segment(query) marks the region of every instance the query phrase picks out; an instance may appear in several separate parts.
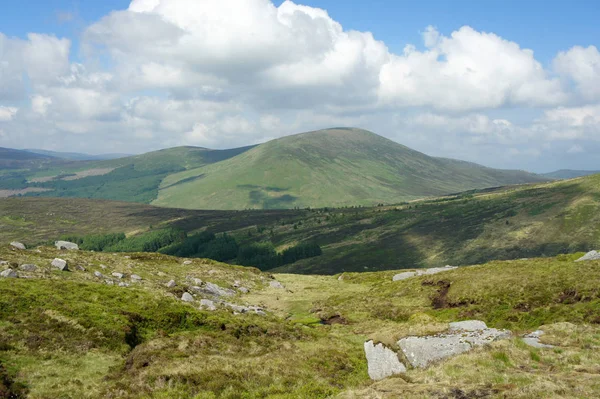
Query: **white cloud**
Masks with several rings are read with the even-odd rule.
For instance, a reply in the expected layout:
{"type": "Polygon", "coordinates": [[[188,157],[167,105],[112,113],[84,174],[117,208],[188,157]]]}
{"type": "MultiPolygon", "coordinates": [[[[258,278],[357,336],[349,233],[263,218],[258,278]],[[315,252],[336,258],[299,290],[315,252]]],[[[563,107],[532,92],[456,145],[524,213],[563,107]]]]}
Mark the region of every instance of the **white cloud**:
{"type": "Polygon", "coordinates": [[[34,95],[31,99],[31,108],[34,113],[39,114],[45,116],[48,110],[48,107],[52,104],[52,100],[50,97],[46,97],[41,95],[34,95]]]}
{"type": "Polygon", "coordinates": [[[18,108],[14,107],[10,107],[0,106],[0,122],[4,122],[12,120],[15,115],[18,111],[18,108]]]}
{"type": "Polygon", "coordinates": [[[572,154],[576,154],[585,152],[582,146],[577,144],[573,145],[567,150],[567,153],[572,154]]]}
{"type": "Polygon", "coordinates": [[[575,83],[578,91],[582,94],[585,99],[590,100],[600,99],[600,53],[595,46],[590,46],[586,48],[580,46],[576,46],[567,51],[559,53],[554,61],[554,67],[557,72],[570,79],[575,83]]]}

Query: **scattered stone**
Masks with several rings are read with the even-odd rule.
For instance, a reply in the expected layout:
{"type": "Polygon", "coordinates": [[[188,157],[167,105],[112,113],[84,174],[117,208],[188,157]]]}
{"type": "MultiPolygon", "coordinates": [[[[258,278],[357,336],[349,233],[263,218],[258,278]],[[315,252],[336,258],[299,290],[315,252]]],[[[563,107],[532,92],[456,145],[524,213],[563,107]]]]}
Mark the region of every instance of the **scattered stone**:
{"type": "Polygon", "coordinates": [[[544,344],[539,341],[541,336],[545,333],[541,330],[537,330],[533,332],[525,335],[524,335],[522,339],[524,343],[532,347],[537,348],[554,348],[554,345],[552,345],[544,344]]]}
{"type": "Polygon", "coordinates": [[[285,288],[282,283],[281,283],[278,281],[271,281],[269,284],[271,288],[280,289],[285,289],[285,288]]]}
{"type": "Polygon", "coordinates": [[[60,250],[79,250],[79,248],[77,244],[71,242],[65,241],[56,241],[55,244],[56,248],[60,250]]]}
{"type": "Polygon", "coordinates": [[[129,287],[130,285],[130,284],[123,282],[121,282],[117,285],[120,287],[129,287]]]}
{"type": "Polygon", "coordinates": [[[64,259],[55,258],[51,263],[52,266],[62,271],[68,271],[68,268],[67,261],[63,260],[64,259]]]}
{"type": "Polygon", "coordinates": [[[393,281],[399,281],[403,280],[416,276],[416,272],[402,272],[404,273],[400,273],[393,276],[393,281]]]}
{"type": "Polygon", "coordinates": [[[217,271],[213,269],[214,270],[209,270],[208,273],[209,275],[213,275],[219,272],[217,272],[217,271]]]}
{"type": "Polygon", "coordinates": [[[191,265],[193,262],[191,260],[187,260],[183,262],[183,265],[191,265]]]}
{"type": "Polygon", "coordinates": [[[201,307],[205,308],[208,310],[213,311],[217,309],[214,302],[211,300],[205,299],[201,299],[200,303],[201,307]]]}
{"type": "Polygon", "coordinates": [[[20,270],[30,272],[34,272],[37,270],[37,266],[33,264],[24,264],[19,267],[20,270]]]}
{"type": "Polygon", "coordinates": [[[18,278],[18,274],[12,269],[6,269],[0,273],[0,277],[7,278],[18,278]]]}
{"type": "Polygon", "coordinates": [[[399,361],[397,354],[393,351],[387,348],[382,343],[375,345],[372,340],[364,343],[364,348],[368,364],[368,371],[369,377],[373,380],[380,380],[386,378],[395,374],[406,373],[407,370],[404,364],[399,361]]]}
{"type": "Polygon", "coordinates": [[[26,248],[24,244],[19,242],[13,241],[15,242],[11,242],[10,245],[12,247],[15,249],[24,250],[26,250],[26,248]]]}
{"type": "Polygon", "coordinates": [[[127,255],[123,257],[126,259],[131,259],[131,256],[127,255]]]}
{"type": "Polygon", "coordinates": [[[230,308],[234,311],[234,313],[242,314],[246,313],[250,310],[248,307],[234,304],[229,303],[225,303],[223,304],[227,306],[230,308]]]}
{"type": "Polygon", "coordinates": [[[255,313],[262,316],[266,316],[268,314],[265,311],[261,310],[255,310],[255,313]]]}
{"type": "Polygon", "coordinates": [[[436,361],[460,354],[469,351],[475,347],[489,344],[497,340],[510,338],[510,331],[489,328],[482,322],[474,320],[464,322],[452,323],[451,328],[449,333],[444,333],[432,336],[420,337],[409,337],[399,340],[398,344],[413,367],[419,367],[424,368],[436,361]]]}
{"type": "Polygon", "coordinates": [[[75,268],[76,270],[84,272],[86,271],[86,268],[85,267],[81,265],[77,265],[75,268]]]}
{"type": "Polygon", "coordinates": [[[100,278],[104,278],[103,274],[98,271],[95,271],[94,274],[94,276],[100,278]]]}
{"type": "Polygon", "coordinates": [[[343,281],[344,280],[344,276],[342,273],[338,278],[337,280],[339,281],[343,281]]]}
{"type": "Polygon", "coordinates": [[[105,280],[105,283],[108,285],[114,285],[114,281],[110,280],[106,279],[108,280],[105,280]]]}
{"type": "Polygon", "coordinates": [[[592,250],[580,258],[575,261],[577,262],[581,261],[596,260],[600,260],[600,253],[594,250],[592,250]]]}
{"type": "Polygon", "coordinates": [[[125,276],[123,275],[125,274],[117,272],[113,272],[112,275],[114,277],[119,278],[117,279],[121,279],[125,276]]]}
{"type": "Polygon", "coordinates": [[[187,302],[194,302],[195,299],[194,298],[192,295],[186,292],[182,295],[181,299],[182,301],[187,302]]]}
{"type": "Polygon", "coordinates": [[[218,297],[227,296],[232,296],[236,294],[233,290],[221,287],[213,283],[207,282],[201,287],[193,287],[199,292],[218,297]]]}
{"type": "Polygon", "coordinates": [[[239,288],[241,286],[241,282],[239,280],[235,280],[233,284],[234,289],[235,288],[239,288]]]}
{"type": "Polygon", "coordinates": [[[141,281],[144,279],[141,276],[134,274],[130,276],[130,279],[134,281],[141,281]]]}
{"type": "Polygon", "coordinates": [[[203,281],[202,280],[197,278],[193,278],[192,280],[196,286],[200,286],[201,285],[203,281]]]}
{"type": "Polygon", "coordinates": [[[167,288],[174,288],[176,286],[176,282],[174,280],[170,280],[166,285],[167,288]]]}
{"type": "Polygon", "coordinates": [[[240,287],[239,286],[238,291],[244,294],[247,294],[251,291],[248,288],[244,287],[240,287]]]}
{"type": "Polygon", "coordinates": [[[9,262],[7,261],[0,261],[0,266],[8,266],[9,264],[9,262]]]}
{"type": "Polygon", "coordinates": [[[157,275],[160,277],[165,277],[167,276],[166,273],[162,272],[158,272],[157,275]]]}
{"type": "Polygon", "coordinates": [[[99,267],[105,270],[106,268],[107,270],[107,266],[102,264],[100,264],[99,267]]]}

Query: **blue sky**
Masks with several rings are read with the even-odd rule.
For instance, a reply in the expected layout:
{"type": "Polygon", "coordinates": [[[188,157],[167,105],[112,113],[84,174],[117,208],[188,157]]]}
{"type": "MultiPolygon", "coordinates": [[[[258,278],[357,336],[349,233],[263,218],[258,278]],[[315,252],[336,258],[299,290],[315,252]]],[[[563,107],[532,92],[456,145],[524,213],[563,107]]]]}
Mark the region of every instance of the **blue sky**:
{"type": "Polygon", "coordinates": [[[38,147],[89,152],[141,152],[177,145],[195,145],[217,148],[241,146],[307,130],[344,125],[363,127],[428,154],[469,160],[491,166],[545,171],[561,168],[600,169],[596,155],[600,149],[600,1],[402,1],[306,0],[293,3],[280,0],[137,0],[127,1],[33,0],[26,3],[4,2],[0,16],[0,77],[0,146],[23,148],[36,141],[38,147]]]}

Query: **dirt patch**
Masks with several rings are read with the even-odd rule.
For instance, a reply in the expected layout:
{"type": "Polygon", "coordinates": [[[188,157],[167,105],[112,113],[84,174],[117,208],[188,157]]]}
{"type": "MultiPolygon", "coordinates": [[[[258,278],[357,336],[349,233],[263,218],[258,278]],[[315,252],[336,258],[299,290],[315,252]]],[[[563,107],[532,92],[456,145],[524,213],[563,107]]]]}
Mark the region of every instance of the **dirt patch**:
{"type": "Polygon", "coordinates": [[[98,168],[94,169],[91,169],[79,172],[77,172],[74,174],[63,178],[62,180],[68,181],[81,179],[87,177],[98,176],[105,175],[113,171],[116,168],[98,168]]]}
{"type": "Polygon", "coordinates": [[[558,304],[559,303],[566,304],[572,304],[583,301],[582,300],[582,295],[580,295],[576,289],[566,289],[561,293],[557,299],[558,304]]]}
{"type": "Polygon", "coordinates": [[[335,315],[325,319],[321,319],[321,323],[325,325],[332,325],[336,324],[347,325],[348,323],[346,319],[339,315],[335,315]]]}
{"type": "Polygon", "coordinates": [[[486,389],[477,389],[469,391],[464,390],[456,388],[452,388],[449,393],[431,392],[432,393],[431,397],[442,399],[483,399],[491,397],[499,392],[498,390],[486,389]]]}
{"type": "Polygon", "coordinates": [[[16,196],[20,195],[24,195],[28,193],[35,192],[40,192],[51,191],[50,189],[33,187],[28,187],[28,188],[13,190],[0,190],[0,198],[4,198],[16,196]]]}
{"type": "Polygon", "coordinates": [[[451,282],[444,280],[442,280],[435,282],[432,280],[426,280],[421,284],[424,286],[437,286],[438,288],[437,292],[431,296],[431,306],[435,309],[440,309],[452,307],[448,300],[447,296],[451,285],[451,282]]]}

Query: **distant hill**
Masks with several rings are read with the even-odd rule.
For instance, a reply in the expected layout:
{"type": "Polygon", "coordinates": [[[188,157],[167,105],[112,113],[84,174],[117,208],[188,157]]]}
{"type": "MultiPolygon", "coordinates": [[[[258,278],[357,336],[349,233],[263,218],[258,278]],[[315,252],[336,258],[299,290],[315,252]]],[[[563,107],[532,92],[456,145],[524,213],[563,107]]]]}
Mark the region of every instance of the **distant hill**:
{"type": "Polygon", "coordinates": [[[472,189],[543,181],[547,178],[522,171],[497,170],[462,161],[431,157],[365,130],[349,128],[338,128],[305,133],[281,138],[260,145],[240,155],[224,161],[167,176],[161,185],[158,197],[153,203],[157,205],[201,209],[240,209],[253,208],[264,209],[277,208],[374,205],[381,203],[395,203],[430,196],[434,196],[472,189]]]}
{"type": "Polygon", "coordinates": [[[69,152],[63,152],[53,151],[38,149],[25,149],[22,151],[26,151],[31,153],[45,155],[57,158],[69,160],[89,161],[92,160],[106,160],[122,158],[131,156],[131,154],[107,154],[93,155],[81,153],[69,152]]]}
{"type": "Polygon", "coordinates": [[[59,159],[51,156],[31,153],[31,152],[20,150],[5,148],[0,147],[0,169],[11,169],[34,168],[44,165],[48,165],[59,159]]]}
{"type": "Polygon", "coordinates": [[[553,179],[569,179],[573,178],[586,176],[600,173],[600,171],[575,170],[574,170],[563,169],[552,172],[543,174],[541,175],[553,179]]]}

